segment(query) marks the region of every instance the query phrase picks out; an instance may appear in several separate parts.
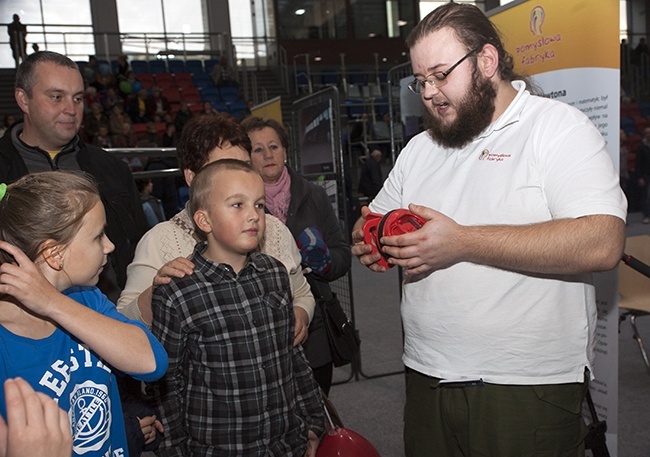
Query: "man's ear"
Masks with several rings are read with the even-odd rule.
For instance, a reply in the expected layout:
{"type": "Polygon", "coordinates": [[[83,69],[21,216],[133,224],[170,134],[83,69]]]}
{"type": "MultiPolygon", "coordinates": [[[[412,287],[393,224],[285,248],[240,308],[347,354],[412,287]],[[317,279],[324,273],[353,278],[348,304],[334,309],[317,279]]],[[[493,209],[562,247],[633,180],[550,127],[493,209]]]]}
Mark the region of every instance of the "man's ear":
{"type": "Polygon", "coordinates": [[[60,245],[55,244],[54,240],[48,240],[43,243],[43,246],[40,251],[44,261],[50,268],[56,271],[60,271],[64,268],[63,249],[60,245]]]}
{"type": "Polygon", "coordinates": [[[193,215],[193,219],[195,223],[200,230],[205,233],[211,233],[212,229],[210,221],[205,210],[199,209],[193,215]]]}
{"type": "Polygon", "coordinates": [[[21,88],[17,88],[15,91],[15,98],[17,103],[19,107],[22,112],[28,114],[29,112],[29,98],[25,91],[21,88]]]}
{"type": "Polygon", "coordinates": [[[192,170],[188,169],[183,169],[183,172],[185,180],[188,186],[191,186],[191,182],[193,181],[195,174],[192,170]]]}
{"type": "Polygon", "coordinates": [[[499,61],[499,57],[498,50],[493,45],[488,43],[484,45],[483,49],[477,54],[477,64],[479,69],[485,77],[489,79],[493,77],[498,73],[499,61]]]}

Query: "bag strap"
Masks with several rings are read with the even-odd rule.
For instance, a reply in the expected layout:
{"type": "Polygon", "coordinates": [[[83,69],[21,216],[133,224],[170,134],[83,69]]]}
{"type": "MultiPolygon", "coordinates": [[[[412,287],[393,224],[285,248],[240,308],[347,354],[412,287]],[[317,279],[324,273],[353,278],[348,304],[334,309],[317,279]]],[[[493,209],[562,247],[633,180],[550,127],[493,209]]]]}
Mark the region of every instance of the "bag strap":
{"type": "Polygon", "coordinates": [[[305,276],[310,286],[311,291],[317,301],[320,299],[327,301],[333,298],[334,294],[332,292],[330,287],[328,283],[315,277],[312,273],[305,276]]]}

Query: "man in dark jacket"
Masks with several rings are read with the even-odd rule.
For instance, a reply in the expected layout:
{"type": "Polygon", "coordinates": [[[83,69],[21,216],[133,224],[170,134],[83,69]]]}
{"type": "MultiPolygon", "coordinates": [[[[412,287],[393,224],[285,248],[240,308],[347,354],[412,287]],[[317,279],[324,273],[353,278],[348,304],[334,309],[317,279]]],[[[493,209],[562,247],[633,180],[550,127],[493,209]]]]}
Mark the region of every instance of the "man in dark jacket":
{"type": "Polygon", "coordinates": [[[115,245],[115,251],[110,257],[110,266],[104,269],[98,286],[112,301],[116,301],[126,281],[126,268],[131,261],[136,244],[147,228],[146,221],[134,181],[126,164],[97,147],[83,143],[78,134],[82,120],[84,87],[82,77],[76,64],[65,56],[53,52],[41,51],[30,55],[20,66],[16,75],[15,98],[23,114],[23,120],[7,130],[0,140],[0,182],[10,183],[29,173],[57,170],[79,170],[89,173],[97,181],[102,201],[105,207],[107,222],[106,234],[115,245]]]}
{"type": "Polygon", "coordinates": [[[383,183],[382,170],[381,171],[382,152],[376,149],[371,152],[369,157],[365,161],[361,171],[358,189],[360,193],[368,197],[368,200],[371,201],[378,194],[382,187],[383,183]]]}

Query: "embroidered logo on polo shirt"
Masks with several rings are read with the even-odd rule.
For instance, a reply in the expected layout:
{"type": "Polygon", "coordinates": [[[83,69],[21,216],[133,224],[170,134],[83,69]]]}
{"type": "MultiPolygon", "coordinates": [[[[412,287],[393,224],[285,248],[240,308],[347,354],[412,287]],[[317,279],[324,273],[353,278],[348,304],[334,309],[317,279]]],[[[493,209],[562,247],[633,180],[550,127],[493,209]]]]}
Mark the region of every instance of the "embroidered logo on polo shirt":
{"type": "Polygon", "coordinates": [[[482,161],[501,162],[511,157],[511,154],[500,154],[490,153],[489,149],[484,149],[480,154],[478,158],[478,159],[482,161]]]}

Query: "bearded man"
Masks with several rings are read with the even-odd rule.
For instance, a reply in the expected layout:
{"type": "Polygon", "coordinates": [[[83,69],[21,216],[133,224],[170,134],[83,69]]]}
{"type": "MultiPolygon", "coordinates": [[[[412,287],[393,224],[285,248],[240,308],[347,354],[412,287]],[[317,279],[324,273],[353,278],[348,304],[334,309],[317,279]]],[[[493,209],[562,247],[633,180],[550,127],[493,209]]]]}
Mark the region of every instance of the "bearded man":
{"type": "MultiPolygon", "coordinates": [[[[404,433],[406,456],[482,456],[517,457],[537,455],[583,456],[586,428],[580,410],[593,369],[596,309],[592,272],[610,270],[619,263],[624,245],[627,204],[603,138],[585,114],[563,103],[532,95],[517,74],[495,27],[478,8],[467,4],[449,3],[434,10],[415,27],[407,39],[414,76],[410,89],[420,96],[425,109],[425,131],[413,138],[401,153],[382,189],[362,215],[406,207],[427,221],[418,231],[380,239],[390,264],[402,267],[405,279],[401,307],[405,338],[403,360],[407,368],[407,397],[404,433]]],[[[353,253],[373,271],[385,271],[372,247],[363,243],[363,217],[355,224],[353,253]]]]}

